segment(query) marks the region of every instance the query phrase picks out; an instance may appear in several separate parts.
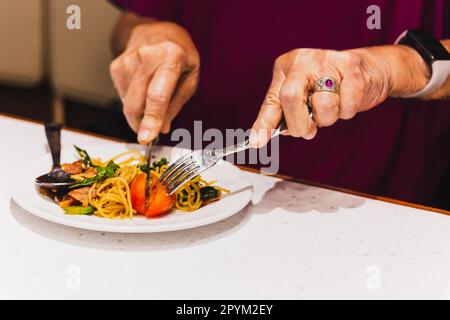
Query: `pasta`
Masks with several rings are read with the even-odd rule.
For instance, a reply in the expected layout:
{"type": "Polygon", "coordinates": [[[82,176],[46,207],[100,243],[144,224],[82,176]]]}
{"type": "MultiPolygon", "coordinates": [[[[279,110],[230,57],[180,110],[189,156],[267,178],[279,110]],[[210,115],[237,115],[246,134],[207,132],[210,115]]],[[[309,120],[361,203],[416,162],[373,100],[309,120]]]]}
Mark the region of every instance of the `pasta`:
{"type": "MultiPolygon", "coordinates": [[[[102,218],[115,219],[120,219],[133,218],[136,214],[136,210],[133,209],[131,201],[131,194],[129,185],[140,171],[138,168],[138,164],[142,163],[145,159],[139,151],[129,151],[114,157],[107,162],[120,160],[127,156],[130,156],[128,158],[117,163],[120,167],[116,172],[114,177],[106,179],[105,181],[93,184],[89,191],[89,204],[95,209],[94,214],[102,218]]],[[[105,163],[100,163],[101,165],[105,165],[105,163]]]]}
{"type": "MultiPolygon", "coordinates": [[[[93,215],[108,219],[132,219],[140,213],[136,203],[136,196],[133,197],[133,185],[139,175],[149,172],[152,176],[152,180],[157,182],[159,177],[170,167],[165,158],[158,162],[154,162],[152,168],[144,168],[145,158],[139,151],[135,150],[122,153],[104,162],[98,159],[91,159],[85,150],[75,147],[82,159],[72,164],[63,165],[63,169],[71,174],[71,178],[77,183],[71,191],[59,198],[55,196],[56,202],[69,214],[93,215]]],[[[222,193],[226,193],[230,191],[214,186],[216,181],[208,182],[198,176],[182,186],[173,198],[172,207],[183,212],[194,212],[209,203],[221,199],[222,193]]],[[[161,198],[152,194],[151,203],[161,198]]]]}

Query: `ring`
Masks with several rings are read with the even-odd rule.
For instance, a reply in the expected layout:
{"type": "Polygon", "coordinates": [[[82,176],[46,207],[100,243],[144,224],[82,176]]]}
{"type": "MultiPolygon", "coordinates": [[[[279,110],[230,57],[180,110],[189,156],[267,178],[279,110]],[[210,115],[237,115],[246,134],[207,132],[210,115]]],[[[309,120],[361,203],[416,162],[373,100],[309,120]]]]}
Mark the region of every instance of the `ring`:
{"type": "Polygon", "coordinates": [[[333,78],[329,77],[323,77],[316,81],[314,88],[314,93],[323,92],[330,92],[338,94],[339,90],[339,86],[337,81],[333,78]]]}

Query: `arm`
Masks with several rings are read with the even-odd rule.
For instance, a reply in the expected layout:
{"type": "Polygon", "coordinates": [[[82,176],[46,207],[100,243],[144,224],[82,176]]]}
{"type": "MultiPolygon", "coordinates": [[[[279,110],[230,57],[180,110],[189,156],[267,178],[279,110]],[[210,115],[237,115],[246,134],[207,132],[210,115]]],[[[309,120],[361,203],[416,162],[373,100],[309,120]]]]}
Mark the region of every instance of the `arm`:
{"type": "MultiPolygon", "coordinates": [[[[390,77],[392,87],[390,90],[390,96],[395,97],[403,97],[419,91],[429,82],[431,75],[427,66],[420,55],[414,50],[406,46],[402,46],[385,46],[377,48],[359,49],[355,50],[355,52],[367,53],[371,50],[374,55],[378,53],[386,57],[386,62],[389,66],[391,73],[390,77]],[[391,53],[385,51],[390,49],[391,53]]],[[[440,100],[450,98],[450,76],[444,85],[436,91],[429,95],[422,98],[424,100],[440,100]]],[[[450,40],[443,40],[441,42],[446,49],[450,52],[450,40]]]]}

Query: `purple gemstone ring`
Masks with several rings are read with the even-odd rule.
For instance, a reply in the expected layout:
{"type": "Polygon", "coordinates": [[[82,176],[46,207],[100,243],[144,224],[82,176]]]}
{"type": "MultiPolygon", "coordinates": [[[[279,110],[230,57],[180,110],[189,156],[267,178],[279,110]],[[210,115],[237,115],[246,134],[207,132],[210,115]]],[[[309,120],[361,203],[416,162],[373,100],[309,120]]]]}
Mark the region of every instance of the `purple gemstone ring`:
{"type": "Polygon", "coordinates": [[[314,93],[323,92],[330,92],[338,94],[339,92],[339,87],[338,83],[334,78],[328,77],[323,77],[316,81],[314,88],[314,93]]]}

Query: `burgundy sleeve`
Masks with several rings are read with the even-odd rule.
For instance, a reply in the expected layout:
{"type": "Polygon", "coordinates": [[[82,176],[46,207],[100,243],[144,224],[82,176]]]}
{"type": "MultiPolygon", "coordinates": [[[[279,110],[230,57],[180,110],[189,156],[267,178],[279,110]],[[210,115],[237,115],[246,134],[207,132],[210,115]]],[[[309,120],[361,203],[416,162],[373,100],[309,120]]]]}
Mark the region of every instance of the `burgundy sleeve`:
{"type": "Polygon", "coordinates": [[[182,8],[182,0],[108,0],[112,3],[124,10],[130,11],[139,15],[152,18],[163,20],[169,20],[174,21],[179,20],[181,14],[182,8]]]}

